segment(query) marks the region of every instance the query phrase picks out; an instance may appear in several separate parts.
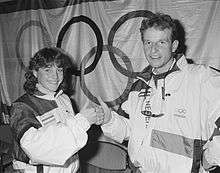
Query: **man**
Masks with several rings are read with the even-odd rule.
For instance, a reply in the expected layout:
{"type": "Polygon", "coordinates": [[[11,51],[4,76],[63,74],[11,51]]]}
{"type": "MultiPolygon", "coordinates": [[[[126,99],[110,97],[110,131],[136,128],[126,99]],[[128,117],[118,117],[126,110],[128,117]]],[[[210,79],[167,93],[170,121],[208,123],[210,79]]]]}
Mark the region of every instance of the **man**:
{"type": "Polygon", "coordinates": [[[92,108],[82,110],[77,114],[74,113],[69,97],[62,92],[66,87],[65,83],[66,69],[71,66],[70,58],[62,49],[51,47],[47,47],[40,50],[30,59],[29,68],[25,75],[26,79],[24,86],[26,93],[20,97],[14,102],[12,107],[10,123],[14,137],[14,145],[13,152],[15,160],[14,160],[13,165],[14,169],[19,170],[25,173],[76,173],[79,167],[78,151],[86,145],[88,138],[87,131],[92,124],[98,124],[102,123],[103,113],[97,109],[92,108]]]}
{"type": "Polygon", "coordinates": [[[99,101],[102,106],[105,113],[105,118],[102,125],[102,129],[105,135],[119,142],[125,140],[129,140],[128,145],[128,151],[132,166],[135,171],[145,173],[176,173],[177,171],[183,173],[192,173],[205,172],[213,169],[220,164],[220,136],[218,136],[220,123],[220,75],[215,71],[207,67],[199,65],[188,64],[184,55],[174,54],[178,47],[177,33],[175,23],[171,17],[167,15],[157,13],[151,19],[143,19],[140,30],[145,55],[149,64],[138,77],[139,80],[135,82],[127,100],[122,104],[121,108],[129,115],[128,119],[110,110],[104,102],[99,98],[99,101]]]}

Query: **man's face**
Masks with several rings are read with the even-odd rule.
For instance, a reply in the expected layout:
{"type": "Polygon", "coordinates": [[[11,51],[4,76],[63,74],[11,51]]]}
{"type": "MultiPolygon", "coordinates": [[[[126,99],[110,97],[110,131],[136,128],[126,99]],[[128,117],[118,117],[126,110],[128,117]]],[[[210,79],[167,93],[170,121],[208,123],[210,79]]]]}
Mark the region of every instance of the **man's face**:
{"type": "Polygon", "coordinates": [[[162,30],[156,29],[152,27],[148,29],[143,32],[143,40],[144,52],[149,64],[154,68],[162,72],[165,72],[170,65],[169,61],[170,62],[172,62],[173,57],[172,56],[172,52],[176,52],[174,51],[176,50],[178,45],[178,41],[176,39],[172,44],[171,39],[171,31],[168,29],[162,30]]]}
{"type": "Polygon", "coordinates": [[[38,71],[34,71],[34,75],[37,77],[38,81],[39,84],[45,89],[49,92],[55,92],[58,88],[63,79],[63,68],[59,68],[55,65],[50,65],[50,66],[42,68],[38,68],[40,69],[38,71]]]}

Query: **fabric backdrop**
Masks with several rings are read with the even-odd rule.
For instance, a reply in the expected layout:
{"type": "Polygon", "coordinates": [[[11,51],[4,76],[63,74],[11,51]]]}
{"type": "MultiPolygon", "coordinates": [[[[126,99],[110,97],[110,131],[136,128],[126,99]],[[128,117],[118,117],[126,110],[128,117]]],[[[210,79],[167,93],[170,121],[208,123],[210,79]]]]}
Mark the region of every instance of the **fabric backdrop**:
{"type": "Polygon", "coordinates": [[[145,17],[148,17],[153,12],[162,12],[167,13],[178,20],[182,28],[179,32],[181,35],[180,39],[184,44],[180,50],[186,54],[188,58],[199,64],[206,64],[214,67],[220,70],[220,1],[214,0],[165,0],[67,0],[20,0],[16,1],[13,0],[0,3],[0,73],[1,109],[5,109],[6,105],[10,106],[15,99],[24,93],[23,86],[24,80],[24,76],[30,57],[38,50],[46,46],[54,46],[61,47],[69,53],[72,59],[78,66],[78,70],[72,73],[72,77],[77,80],[74,86],[76,92],[71,96],[77,103],[78,109],[81,109],[85,104],[90,107],[97,103],[96,97],[99,96],[113,109],[117,109],[118,105],[126,98],[132,83],[136,80],[136,74],[142,70],[147,64],[143,52],[139,29],[141,20],[145,17]]]}
{"type": "Polygon", "coordinates": [[[30,57],[41,48],[48,46],[54,46],[61,47],[69,53],[73,61],[77,64],[78,68],[76,72],[73,71],[70,77],[76,80],[75,86],[75,93],[71,96],[76,102],[78,110],[85,105],[91,107],[98,103],[96,97],[99,96],[113,109],[117,109],[119,104],[123,102],[127,95],[132,84],[136,80],[136,76],[147,64],[143,51],[139,30],[141,20],[145,17],[151,16],[151,11],[168,13],[179,21],[180,26],[180,40],[182,45],[178,51],[185,53],[187,57],[196,63],[209,65],[220,70],[220,1],[216,0],[108,0],[12,0],[10,1],[0,2],[0,97],[2,115],[8,114],[7,112],[8,108],[15,99],[24,93],[23,86],[24,80],[24,76],[30,57]]]}
{"type": "Polygon", "coordinates": [[[78,65],[78,69],[77,73],[73,72],[76,77],[76,92],[72,97],[76,100],[79,110],[87,101],[91,107],[97,102],[96,96],[101,96],[114,110],[121,103],[127,94],[131,85],[135,80],[136,72],[140,72],[147,64],[143,54],[142,44],[140,38],[139,28],[141,19],[150,15],[150,11],[155,12],[164,12],[179,20],[184,28],[185,32],[181,37],[185,37],[186,55],[197,63],[207,64],[220,69],[220,1],[214,0],[165,0],[67,0],[26,0],[0,2],[0,78],[1,102],[9,106],[17,97],[24,93],[23,89],[24,75],[29,59],[37,50],[46,46],[56,46],[61,47],[67,51],[78,65]]]}

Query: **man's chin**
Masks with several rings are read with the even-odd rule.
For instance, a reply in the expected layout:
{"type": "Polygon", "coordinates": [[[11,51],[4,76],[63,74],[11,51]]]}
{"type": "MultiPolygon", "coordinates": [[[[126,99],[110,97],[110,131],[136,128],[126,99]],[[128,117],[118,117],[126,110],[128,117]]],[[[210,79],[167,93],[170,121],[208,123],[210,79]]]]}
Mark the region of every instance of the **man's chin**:
{"type": "Polygon", "coordinates": [[[162,59],[158,58],[156,59],[151,59],[150,63],[152,67],[156,67],[154,68],[159,67],[162,65],[161,60],[162,59]]]}
{"type": "Polygon", "coordinates": [[[159,68],[161,68],[161,64],[152,63],[151,66],[156,69],[159,68]]]}

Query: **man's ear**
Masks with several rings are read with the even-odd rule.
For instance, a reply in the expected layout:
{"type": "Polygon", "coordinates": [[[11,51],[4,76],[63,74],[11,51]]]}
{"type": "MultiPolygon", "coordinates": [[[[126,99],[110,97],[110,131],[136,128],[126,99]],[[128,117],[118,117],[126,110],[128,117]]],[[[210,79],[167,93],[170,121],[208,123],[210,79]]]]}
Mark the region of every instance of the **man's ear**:
{"type": "Polygon", "coordinates": [[[37,71],[35,70],[33,70],[33,74],[37,79],[37,71]]]}
{"type": "Polygon", "coordinates": [[[179,41],[178,40],[174,40],[172,44],[172,52],[175,52],[177,50],[179,43],[179,41]]]}

